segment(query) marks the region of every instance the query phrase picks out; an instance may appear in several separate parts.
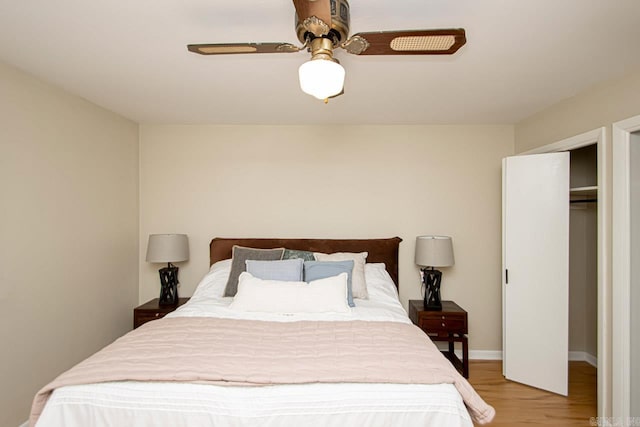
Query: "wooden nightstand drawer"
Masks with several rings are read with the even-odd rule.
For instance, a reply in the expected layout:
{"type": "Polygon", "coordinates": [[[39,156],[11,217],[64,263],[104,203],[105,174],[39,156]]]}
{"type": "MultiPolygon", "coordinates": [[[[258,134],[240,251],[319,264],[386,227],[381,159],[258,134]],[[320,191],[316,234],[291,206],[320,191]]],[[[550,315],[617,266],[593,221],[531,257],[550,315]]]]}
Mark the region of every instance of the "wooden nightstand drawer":
{"type": "Polygon", "coordinates": [[[441,319],[425,318],[421,318],[418,326],[426,332],[449,332],[466,333],[466,331],[464,319],[456,318],[445,318],[445,316],[441,319]]]}
{"type": "Polygon", "coordinates": [[[159,305],[159,299],[156,298],[134,309],[134,329],[137,328],[145,323],[165,317],[166,315],[187,302],[190,298],[179,298],[179,302],[178,305],[168,307],[159,305]]]}
{"type": "Polygon", "coordinates": [[[135,317],[135,321],[134,328],[136,328],[147,322],[158,319],[163,317],[168,313],[158,313],[160,312],[152,313],[146,312],[144,313],[138,313],[135,317]]]}

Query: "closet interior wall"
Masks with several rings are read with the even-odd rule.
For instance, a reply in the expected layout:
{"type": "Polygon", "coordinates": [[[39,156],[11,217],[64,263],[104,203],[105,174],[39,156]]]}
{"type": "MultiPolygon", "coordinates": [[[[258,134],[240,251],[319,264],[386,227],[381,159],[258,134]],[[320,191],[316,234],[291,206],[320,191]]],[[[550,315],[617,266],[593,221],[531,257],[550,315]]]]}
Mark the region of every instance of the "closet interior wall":
{"type": "Polygon", "coordinates": [[[597,267],[598,263],[597,252],[597,145],[591,145],[570,151],[571,158],[570,169],[571,204],[570,208],[569,291],[569,351],[579,358],[585,356],[593,362],[597,360],[597,267]]]}

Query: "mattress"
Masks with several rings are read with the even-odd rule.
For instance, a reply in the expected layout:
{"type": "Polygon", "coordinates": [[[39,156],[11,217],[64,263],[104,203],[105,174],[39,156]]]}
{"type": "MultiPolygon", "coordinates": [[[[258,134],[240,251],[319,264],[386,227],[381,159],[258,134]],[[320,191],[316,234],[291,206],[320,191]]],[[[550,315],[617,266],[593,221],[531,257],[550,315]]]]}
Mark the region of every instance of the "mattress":
{"type": "MultiPolygon", "coordinates": [[[[421,385],[417,384],[366,384],[352,383],[281,385],[256,387],[246,386],[223,386],[207,384],[162,382],[147,383],[131,381],[69,386],[56,389],[51,396],[38,422],[38,426],[143,426],[192,426],[196,425],[225,426],[343,426],[348,425],[389,426],[473,426],[471,419],[458,392],[452,384],[421,385]]],[[[228,307],[233,298],[222,298],[230,267],[229,262],[223,261],[213,265],[209,273],[203,278],[190,301],[168,316],[175,317],[214,317],[288,322],[306,320],[410,322],[398,299],[397,291],[383,264],[367,264],[365,272],[369,295],[369,300],[356,299],[356,306],[347,314],[298,314],[290,315],[237,312],[228,307]]]]}

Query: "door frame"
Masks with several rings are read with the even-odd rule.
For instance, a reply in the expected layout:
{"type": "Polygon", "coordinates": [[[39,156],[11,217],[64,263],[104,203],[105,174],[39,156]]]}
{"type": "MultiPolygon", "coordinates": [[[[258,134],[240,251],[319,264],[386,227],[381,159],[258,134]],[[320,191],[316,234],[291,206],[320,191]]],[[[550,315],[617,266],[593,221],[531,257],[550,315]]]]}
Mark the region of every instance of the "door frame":
{"type": "Polygon", "coordinates": [[[609,320],[611,316],[611,284],[609,279],[611,267],[611,255],[607,250],[607,245],[610,240],[608,224],[611,224],[608,207],[611,206],[611,199],[608,174],[609,167],[608,154],[609,152],[605,126],[543,146],[516,154],[521,155],[537,154],[571,150],[595,144],[597,145],[597,183],[598,187],[597,226],[597,253],[598,263],[597,294],[598,298],[597,307],[598,314],[597,325],[597,412],[600,417],[610,414],[611,388],[608,383],[612,373],[608,370],[612,356],[611,337],[611,326],[609,320]]]}
{"type": "Polygon", "coordinates": [[[640,116],[636,116],[614,123],[612,127],[613,153],[613,203],[612,207],[613,217],[612,250],[613,254],[612,307],[617,308],[613,310],[612,323],[613,328],[612,339],[613,348],[619,350],[613,353],[612,364],[612,380],[613,416],[625,420],[630,416],[630,342],[631,338],[630,323],[630,301],[631,279],[630,275],[631,261],[630,233],[631,229],[630,194],[630,153],[631,133],[640,130],[640,116]]]}

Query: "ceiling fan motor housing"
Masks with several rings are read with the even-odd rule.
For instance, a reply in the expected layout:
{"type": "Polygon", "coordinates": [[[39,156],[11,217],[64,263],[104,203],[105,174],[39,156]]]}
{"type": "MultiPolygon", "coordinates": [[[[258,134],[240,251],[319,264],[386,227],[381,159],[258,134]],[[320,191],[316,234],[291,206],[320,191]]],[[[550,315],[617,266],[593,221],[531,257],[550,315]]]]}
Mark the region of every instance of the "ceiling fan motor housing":
{"type": "MultiPolygon", "coordinates": [[[[348,39],[350,19],[349,4],[347,0],[330,0],[331,12],[331,23],[326,23],[330,28],[329,33],[325,36],[332,40],[334,46],[336,46],[348,39]]],[[[312,33],[304,23],[304,22],[308,17],[301,18],[296,14],[295,18],[296,26],[296,31],[298,39],[303,43],[307,43],[307,41],[318,37],[312,33]]]]}

